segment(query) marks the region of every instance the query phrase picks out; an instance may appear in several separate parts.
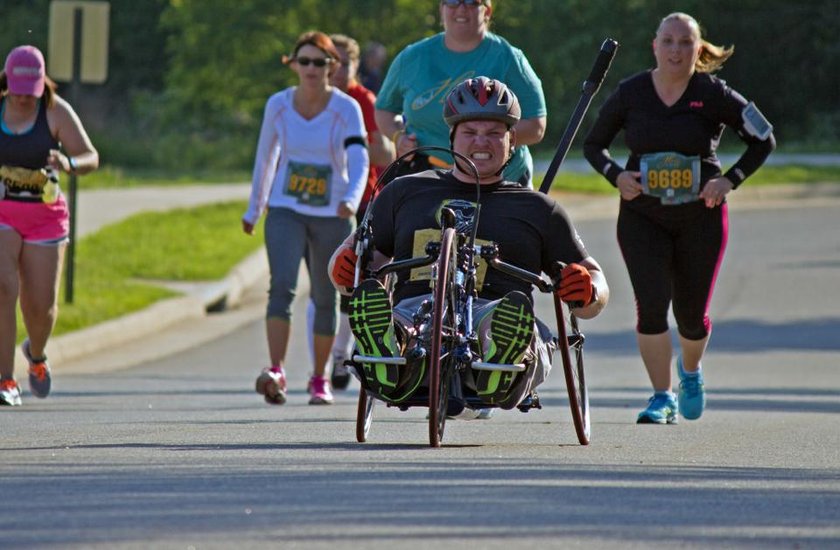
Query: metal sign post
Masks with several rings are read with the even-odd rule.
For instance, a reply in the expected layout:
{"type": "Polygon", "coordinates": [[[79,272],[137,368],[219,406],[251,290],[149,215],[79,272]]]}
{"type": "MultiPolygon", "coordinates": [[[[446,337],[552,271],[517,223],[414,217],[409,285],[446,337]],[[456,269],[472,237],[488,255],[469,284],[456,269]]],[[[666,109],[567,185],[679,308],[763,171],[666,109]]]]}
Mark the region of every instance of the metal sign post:
{"type": "MultiPolygon", "coordinates": [[[[50,6],[48,61],[49,65],[48,73],[54,80],[69,82],[70,88],[69,100],[74,109],[78,104],[79,92],[81,83],[103,84],[107,77],[109,3],[96,1],[71,1],[53,0],[50,6]]],[[[74,293],[77,193],[77,175],[71,173],[69,179],[68,196],[70,220],[69,241],[66,258],[65,279],[65,303],[73,303],[74,293]]]]}

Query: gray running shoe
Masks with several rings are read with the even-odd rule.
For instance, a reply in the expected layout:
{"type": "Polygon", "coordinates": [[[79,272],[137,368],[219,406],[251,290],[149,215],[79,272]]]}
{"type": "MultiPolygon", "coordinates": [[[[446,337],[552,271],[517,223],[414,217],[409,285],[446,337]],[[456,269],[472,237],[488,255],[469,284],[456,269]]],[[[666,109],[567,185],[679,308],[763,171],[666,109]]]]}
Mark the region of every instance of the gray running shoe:
{"type": "Polygon", "coordinates": [[[29,364],[28,374],[30,390],[33,395],[39,398],[45,398],[49,395],[51,388],[51,371],[46,356],[36,359],[31,356],[29,339],[25,339],[21,346],[22,351],[29,364]]]}
{"type": "Polygon", "coordinates": [[[333,360],[333,365],[330,379],[332,387],[336,390],[343,390],[347,388],[351,379],[351,374],[348,368],[344,363],[344,358],[336,355],[333,360]]]}

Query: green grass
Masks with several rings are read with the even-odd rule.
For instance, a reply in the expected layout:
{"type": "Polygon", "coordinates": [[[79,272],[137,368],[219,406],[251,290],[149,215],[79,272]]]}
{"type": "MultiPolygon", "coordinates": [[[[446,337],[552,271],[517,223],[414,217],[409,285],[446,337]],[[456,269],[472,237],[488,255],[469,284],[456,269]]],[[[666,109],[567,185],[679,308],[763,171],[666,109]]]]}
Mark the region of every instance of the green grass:
{"type": "MultiPolygon", "coordinates": [[[[64,276],[59,307],[59,317],[54,331],[55,335],[73,331],[143,309],[160,300],[177,295],[172,291],[155,284],[153,280],[192,281],[220,280],[237,264],[263,245],[262,232],[258,230],[252,238],[242,233],[240,219],[247,205],[243,200],[188,209],[178,209],[161,213],[141,213],[82,238],[76,246],[73,304],[64,303],[64,276]]],[[[18,317],[19,341],[24,338],[22,321],[18,317]]]]}
{"type": "Polygon", "coordinates": [[[787,165],[785,166],[766,166],[762,168],[747,181],[746,185],[789,184],[828,183],[840,183],[840,166],[821,166],[787,165]]]}

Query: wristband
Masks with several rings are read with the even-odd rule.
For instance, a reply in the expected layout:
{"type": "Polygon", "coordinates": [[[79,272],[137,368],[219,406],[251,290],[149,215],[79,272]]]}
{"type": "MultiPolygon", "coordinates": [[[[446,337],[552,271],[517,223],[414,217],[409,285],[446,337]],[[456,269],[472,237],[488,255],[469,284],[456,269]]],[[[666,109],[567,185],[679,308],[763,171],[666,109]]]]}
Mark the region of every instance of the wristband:
{"type": "Polygon", "coordinates": [[[68,163],[70,167],[70,172],[74,173],[76,172],[78,168],[78,164],[75,158],[73,157],[68,157],[68,163]]]}

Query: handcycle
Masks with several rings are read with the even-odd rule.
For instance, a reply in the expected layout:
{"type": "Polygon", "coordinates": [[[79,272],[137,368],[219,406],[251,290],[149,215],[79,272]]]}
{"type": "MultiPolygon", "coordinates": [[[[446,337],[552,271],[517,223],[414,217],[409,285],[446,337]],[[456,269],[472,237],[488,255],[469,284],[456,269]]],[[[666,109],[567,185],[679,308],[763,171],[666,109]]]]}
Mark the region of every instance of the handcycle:
{"type": "MultiPolygon", "coordinates": [[[[346,365],[355,370],[361,384],[356,421],[356,441],[366,442],[371,428],[375,403],[381,401],[404,410],[417,406],[428,407],[429,440],[432,447],[441,446],[447,418],[467,409],[477,410],[498,407],[498,403],[486,401],[465,381],[477,371],[495,371],[511,377],[511,392],[522,390],[522,399],[515,392],[505,408],[516,406],[522,412],[541,407],[538,395],[531,389],[526,364],[501,364],[484,362],[478,353],[478,336],[473,317],[473,303],[477,296],[477,267],[480,259],[492,268],[531,284],[543,292],[552,292],[558,333],[552,340],[562,359],[573,421],[579,442],[584,445],[589,444],[590,432],[589,402],[585,376],[583,348],[585,337],[579,330],[576,317],[554,292],[559,286],[559,279],[549,280],[501,260],[495,243],[476,245],[481,199],[477,196],[475,216],[471,225],[456,224],[456,213],[446,207],[442,210],[440,239],[427,243],[424,256],[395,261],[374,270],[367,270],[365,263],[369,248],[370,234],[366,218],[360,225],[357,235],[357,281],[368,278],[382,279],[398,271],[431,266],[432,295],[419,308],[415,315],[410,347],[406,336],[404,355],[399,357],[366,356],[356,353],[346,365]],[[426,369],[425,378],[410,395],[395,397],[374,386],[364,373],[366,366],[386,364],[397,369],[410,369],[412,361],[425,361],[426,369]]],[[[447,149],[448,153],[461,159],[475,174],[478,195],[481,191],[477,173],[469,158],[447,149]]],[[[425,147],[415,151],[441,148],[425,147]]]]}
{"type": "MultiPolygon", "coordinates": [[[[354,354],[348,366],[355,369],[361,382],[356,419],[356,439],[365,443],[371,429],[374,406],[378,399],[404,410],[414,406],[428,406],[429,441],[433,448],[441,445],[447,417],[452,410],[450,403],[455,400],[456,408],[484,408],[488,405],[461,382],[462,375],[469,370],[497,370],[519,375],[526,369],[522,364],[493,364],[481,361],[475,351],[477,340],[471,306],[476,295],[476,259],[481,258],[493,268],[530,283],[542,292],[552,292],[557,332],[553,339],[562,360],[574,427],[579,442],[583,445],[589,444],[591,426],[588,394],[584,368],[584,336],[570,307],[566,307],[554,291],[559,285],[559,280],[546,280],[539,274],[529,272],[500,260],[497,246],[493,244],[477,246],[475,242],[480,208],[480,186],[477,172],[470,160],[449,150],[444,150],[471,167],[477,183],[476,212],[471,233],[456,228],[454,211],[443,209],[440,240],[426,244],[425,256],[392,262],[373,272],[364,273],[370,235],[367,229],[367,215],[360,225],[356,237],[356,251],[359,258],[356,269],[356,285],[363,275],[380,279],[401,269],[431,266],[432,298],[424,303],[423,314],[415,316],[416,334],[413,348],[402,357],[370,357],[354,354]],[[389,363],[399,367],[408,365],[408,358],[429,362],[424,384],[408,397],[395,401],[365,385],[361,369],[365,363],[389,363]]],[[[539,191],[547,194],[592,99],[599,89],[618,47],[616,40],[606,39],[587,79],[583,82],[581,97],[566,128],[539,191]]],[[[522,412],[541,407],[536,392],[531,392],[515,405],[522,412]]],[[[405,157],[425,149],[442,149],[434,147],[422,147],[395,160],[379,181],[405,157]]]]}

